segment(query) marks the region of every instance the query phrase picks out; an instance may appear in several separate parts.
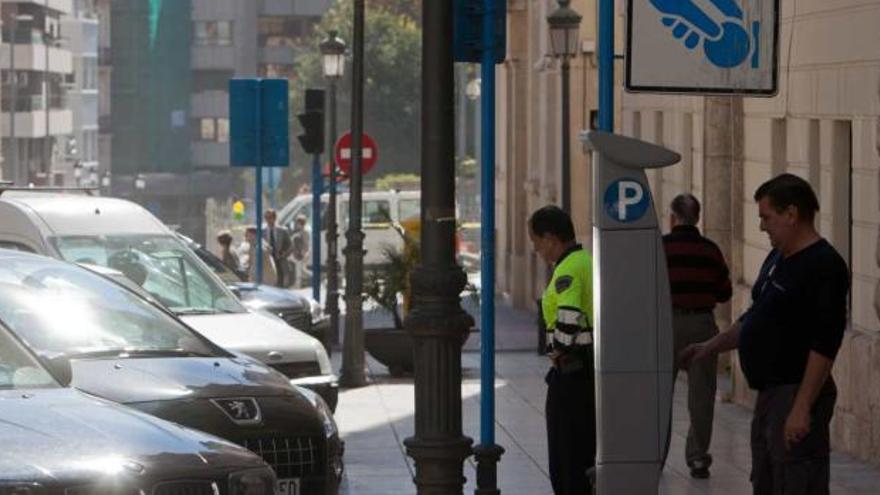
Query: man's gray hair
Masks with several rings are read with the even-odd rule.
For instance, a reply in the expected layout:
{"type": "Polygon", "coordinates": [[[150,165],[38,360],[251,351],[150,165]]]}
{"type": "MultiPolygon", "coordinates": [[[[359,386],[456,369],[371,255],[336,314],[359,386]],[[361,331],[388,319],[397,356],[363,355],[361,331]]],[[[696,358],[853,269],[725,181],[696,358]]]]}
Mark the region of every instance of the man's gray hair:
{"type": "Polygon", "coordinates": [[[677,218],[679,222],[685,225],[695,225],[699,222],[700,212],[700,204],[696,197],[688,193],[680,194],[674,198],[670,205],[673,215],[677,218]]]}

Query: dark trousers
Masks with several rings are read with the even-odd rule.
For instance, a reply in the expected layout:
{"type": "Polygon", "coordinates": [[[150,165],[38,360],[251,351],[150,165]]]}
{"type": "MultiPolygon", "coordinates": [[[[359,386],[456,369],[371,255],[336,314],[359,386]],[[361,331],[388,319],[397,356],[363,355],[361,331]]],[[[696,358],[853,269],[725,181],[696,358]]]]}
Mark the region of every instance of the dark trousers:
{"type": "Polygon", "coordinates": [[[595,384],[592,347],[584,360],[584,366],[576,370],[564,372],[554,367],[547,373],[545,380],[548,386],[545,410],[547,427],[549,464],[551,482],[555,495],[578,495],[590,493],[586,471],[595,465],[596,444],[595,417],[595,384]]]}
{"type": "Polygon", "coordinates": [[[829,425],[834,409],[837,393],[833,379],[829,377],[811,409],[811,428],[807,436],[787,450],[784,441],[784,424],[793,404],[799,385],[786,385],[770,387],[759,392],[754,411],[751,429],[752,473],[753,495],[827,495],[829,491],[830,465],[830,440],[829,425]]]}
{"type": "MultiPolygon", "coordinates": [[[[713,459],[708,452],[712,436],[715,400],[717,384],[717,356],[713,356],[693,362],[689,368],[685,369],[688,377],[688,396],[687,401],[690,420],[685,449],[685,458],[688,467],[694,467],[698,464],[709,468],[713,459]]],[[[687,345],[707,341],[719,333],[712,311],[693,313],[676,310],[673,313],[674,345],[674,358],[673,387],[679,370],[677,356],[687,345]]],[[[672,429],[672,414],[667,435],[666,448],[663,455],[664,465],[668,452],[672,429]]]]}
{"type": "Polygon", "coordinates": [[[288,276],[285,264],[286,264],[286,260],[273,257],[273,260],[276,266],[277,278],[276,286],[280,288],[285,288],[289,285],[288,280],[288,276]]]}

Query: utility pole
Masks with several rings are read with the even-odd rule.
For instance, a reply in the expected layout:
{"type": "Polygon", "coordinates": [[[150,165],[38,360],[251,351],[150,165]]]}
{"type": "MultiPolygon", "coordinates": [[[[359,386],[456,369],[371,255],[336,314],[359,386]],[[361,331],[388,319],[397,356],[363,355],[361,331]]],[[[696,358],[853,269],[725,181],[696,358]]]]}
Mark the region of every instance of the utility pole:
{"type": "Polygon", "coordinates": [[[361,229],[362,218],[363,98],[364,68],[364,0],[354,0],[352,88],[352,155],[350,175],[349,227],[346,233],[347,244],[344,251],[346,258],[345,272],[346,276],[345,298],[346,302],[345,336],[340,384],[345,387],[358,387],[366,385],[363,321],[363,248],[364,234],[361,229]]]}
{"type": "Polygon", "coordinates": [[[417,493],[424,495],[463,493],[463,462],[471,453],[472,440],[462,434],[461,365],[461,348],[474,320],[461,308],[460,294],[466,284],[466,275],[456,263],[454,241],[456,226],[455,197],[455,136],[453,43],[453,0],[423,1],[421,191],[421,260],[411,278],[413,305],[404,324],[414,341],[415,365],[415,433],[404,441],[408,455],[415,460],[417,493]]]}

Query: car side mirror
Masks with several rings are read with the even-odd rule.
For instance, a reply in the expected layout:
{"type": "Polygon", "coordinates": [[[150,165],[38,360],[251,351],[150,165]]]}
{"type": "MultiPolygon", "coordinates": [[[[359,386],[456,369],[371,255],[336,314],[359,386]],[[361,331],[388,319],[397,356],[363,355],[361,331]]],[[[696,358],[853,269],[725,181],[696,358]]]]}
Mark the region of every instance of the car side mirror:
{"type": "Polygon", "coordinates": [[[53,376],[62,386],[66,387],[70,386],[72,379],[72,368],[70,360],[67,356],[61,355],[44,361],[49,371],[53,376]]]}

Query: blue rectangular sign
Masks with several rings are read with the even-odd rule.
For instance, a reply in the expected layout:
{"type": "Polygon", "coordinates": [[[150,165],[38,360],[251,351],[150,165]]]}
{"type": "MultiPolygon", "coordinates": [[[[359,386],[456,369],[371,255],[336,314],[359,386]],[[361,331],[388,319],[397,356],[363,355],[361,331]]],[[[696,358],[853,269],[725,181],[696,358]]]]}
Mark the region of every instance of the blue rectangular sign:
{"type": "Polygon", "coordinates": [[[230,79],[229,85],[230,145],[230,162],[233,167],[255,167],[259,162],[262,167],[285,167],[289,165],[289,122],[288,83],[286,79],[230,79]]]}

